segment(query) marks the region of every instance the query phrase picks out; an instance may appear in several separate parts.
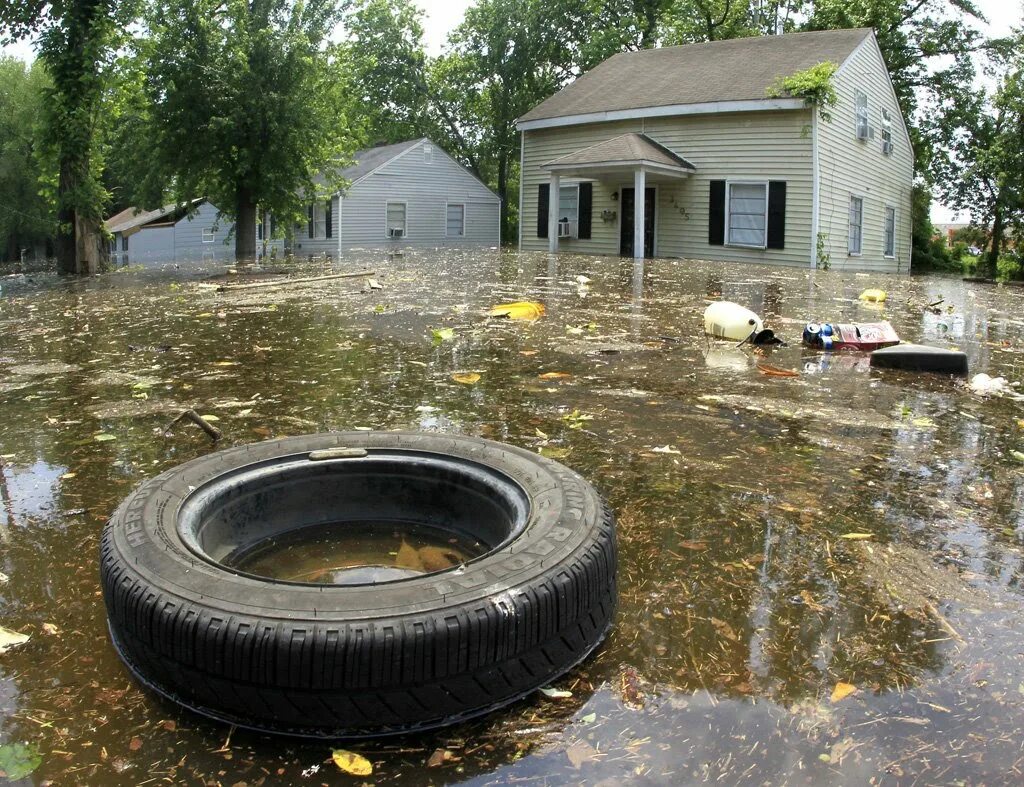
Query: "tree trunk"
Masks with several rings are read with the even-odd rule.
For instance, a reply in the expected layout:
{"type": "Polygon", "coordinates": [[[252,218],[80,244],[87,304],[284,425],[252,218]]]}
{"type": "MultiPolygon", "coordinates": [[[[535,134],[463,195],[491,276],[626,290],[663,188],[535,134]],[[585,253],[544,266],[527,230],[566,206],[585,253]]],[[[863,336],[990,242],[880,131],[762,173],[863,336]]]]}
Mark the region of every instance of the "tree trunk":
{"type": "Polygon", "coordinates": [[[85,215],[66,203],[73,198],[82,181],[78,173],[89,171],[89,161],[76,161],[72,156],[65,156],[61,158],[58,188],[58,229],[56,241],[56,254],[59,272],[64,274],[92,275],[99,272],[103,258],[104,239],[99,220],[85,215]]]}
{"type": "Polygon", "coordinates": [[[989,277],[994,277],[997,273],[998,267],[997,263],[1001,250],[1004,232],[1003,219],[1003,213],[998,203],[994,211],[990,247],[979,265],[978,275],[989,277]]]}
{"type": "Polygon", "coordinates": [[[508,217],[508,154],[503,150],[499,155],[497,170],[497,189],[500,200],[499,217],[501,238],[504,243],[508,243],[510,236],[510,231],[508,217]]]}
{"type": "Polygon", "coordinates": [[[236,193],[235,228],[235,257],[239,260],[250,260],[256,258],[256,227],[257,205],[250,190],[241,186],[236,193]]]}

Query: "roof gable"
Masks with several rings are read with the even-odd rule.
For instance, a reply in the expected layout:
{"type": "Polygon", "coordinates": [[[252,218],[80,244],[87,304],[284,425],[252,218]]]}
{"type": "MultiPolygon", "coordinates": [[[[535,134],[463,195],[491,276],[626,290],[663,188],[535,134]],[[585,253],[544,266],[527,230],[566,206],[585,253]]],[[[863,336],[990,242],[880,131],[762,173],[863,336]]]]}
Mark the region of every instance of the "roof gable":
{"type": "Polygon", "coordinates": [[[873,32],[868,28],[805,32],[774,36],[754,37],[620,53],[609,58],[522,116],[520,122],[658,107],[759,100],[763,102],[779,79],[828,60],[841,64],[873,32]]]}

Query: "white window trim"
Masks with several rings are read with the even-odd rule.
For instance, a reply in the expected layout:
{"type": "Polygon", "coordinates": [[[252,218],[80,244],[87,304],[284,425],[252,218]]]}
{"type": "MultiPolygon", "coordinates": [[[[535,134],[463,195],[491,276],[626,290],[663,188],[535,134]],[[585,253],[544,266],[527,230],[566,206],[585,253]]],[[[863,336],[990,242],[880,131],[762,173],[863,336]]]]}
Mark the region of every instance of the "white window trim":
{"type": "MultiPolygon", "coordinates": [[[[562,240],[573,240],[578,239],[579,219],[579,205],[580,199],[579,194],[580,182],[575,183],[564,183],[560,184],[558,197],[559,201],[559,206],[561,201],[560,194],[561,190],[571,188],[576,190],[576,210],[575,229],[572,235],[562,240]]],[[[562,223],[559,215],[558,224],[562,223]]]]}
{"type": "Polygon", "coordinates": [[[445,202],[445,237],[449,237],[466,238],[466,204],[463,202],[445,202]],[[462,235],[448,235],[448,209],[453,206],[458,206],[462,208],[462,235]]]}
{"type": "Polygon", "coordinates": [[[390,239],[388,220],[388,207],[391,205],[404,205],[403,228],[403,235],[402,240],[408,239],[409,235],[408,201],[403,200],[386,200],[385,204],[384,219],[384,237],[390,239]]]}
{"type": "Polygon", "coordinates": [[[848,203],[847,218],[847,228],[848,256],[853,257],[859,257],[863,255],[864,237],[864,228],[866,208],[866,200],[864,194],[855,193],[851,193],[848,203]],[[854,198],[860,199],[861,203],[860,218],[860,250],[855,252],[849,250],[850,242],[850,209],[854,198]]]}
{"type": "Polygon", "coordinates": [[[769,182],[760,180],[727,180],[725,198],[725,236],[723,245],[729,247],[755,249],[767,249],[769,186],[769,182]],[[750,185],[763,186],[765,193],[764,234],[765,241],[763,245],[735,243],[730,242],[730,215],[731,189],[733,185],[750,185]]]}
{"type": "Polygon", "coordinates": [[[312,225],[312,234],[309,239],[312,240],[327,240],[327,209],[325,200],[319,200],[312,203],[312,210],[313,214],[312,225]],[[318,210],[322,218],[318,223],[318,210]]]}
{"type": "Polygon", "coordinates": [[[892,205],[884,205],[883,212],[883,258],[888,259],[896,259],[897,237],[897,217],[898,215],[896,207],[892,205]],[[892,253],[885,253],[885,247],[886,240],[885,225],[886,215],[891,209],[893,216],[892,249],[892,253]]]}
{"type": "Polygon", "coordinates": [[[867,142],[870,140],[870,102],[868,94],[857,87],[854,98],[855,137],[858,141],[867,142]],[[864,110],[863,117],[865,125],[865,134],[863,138],[858,134],[861,118],[861,114],[859,106],[859,99],[863,96],[864,100],[864,110]]]}
{"type": "Polygon", "coordinates": [[[214,243],[216,238],[216,233],[214,229],[210,228],[202,228],[202,243],[214,243]]]}
{"type": "Polygon", "coordinates": [[[887,108],[883,107],[880,112],[881,122],[881,138],[883,155],[891,156],[894,150],[893,136],[892,131],[892,116],[890,112],[887,108]],[[886,137],[888,137],[888,143],[890,150],[886,151],[886,137]]]}
{"type": "Polygon", "coordinates": [[[425,164],[431,164],[433,157],[433,148],[432,144],[428,142],[423,144],[423,156],[425,164]]]}

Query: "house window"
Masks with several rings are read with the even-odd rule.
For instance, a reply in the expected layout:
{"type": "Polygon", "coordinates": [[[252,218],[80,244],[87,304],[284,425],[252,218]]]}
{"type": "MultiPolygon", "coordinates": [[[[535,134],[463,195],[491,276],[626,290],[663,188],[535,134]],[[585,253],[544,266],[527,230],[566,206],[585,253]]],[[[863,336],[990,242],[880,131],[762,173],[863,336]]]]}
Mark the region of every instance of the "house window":
{"type": "Polygon", "coordinates": [[[894,207],[885,207],[884,237],[884,256],[890,258],[895,257],[895,237],[896,211],[894,207]]]}
{"type": "Polygon", "coordinates": [[[124,252],[128,251],[129,236],[125,235],[122,235],[121,240],[121,250],[124,252]]]}
{"type": "Polygon", "coordinates": [[[214,243],[215,239],[215,232],[213,228],[202,228],[202,243],[214,243]]]}
{"type": "Polygon", "coordinates": [[[862,250],[863,212],[863,197],[851,196],[849,212],[849,222],[848,251],[850,255],[860,255],[862,250]]]}
{"type": "Polygon", "coordinates": [[[423,146],[424,163],[429,165],[432,161],[432,157],[433,149],[431,144],[428,143],[423,146]]]}
{"type": "Polygon", "coordinates": [[[566,186],[560,186],[559,195],[558,222],[566,227],[560,227],[559,235],[565,238],[565,233],[570,237],[577,237],[578,233],[579,201],[579,185],[570,185],[566,186]]]}
{"type": "Polygon", "coordinates": [[[869,138],[868,95],[860,90],[856,91],[855,106],[856,138],[864,140],[869,138]]]}
{"type": "Polygon", "coordinates": [[[465,233],[465,206],[462,204],[447,204],[446,231],[446,236],[451,237],[463,237],[465,233]]]}
{"type": "Polygon", "coordinates": [[[890,112],[886,109],[882,109],[881,114],[881,126],[882,152],[887,155],[891,154],[893,150],[892,133],[892,120],[890,112]]]}
{"type": "Polygon", "coordinates": [[[311,227],[312,233],[308,236],[312,239],[324,239],[327,237],[326,232],[326,206],[324,202],[319,201],[312,204],[312,225],[311,227]]]}
{"type": "Polygon", "coordinates": [[[389,237],[404,237],[406,234],[406,203],[402,202],[388,202],[386,206],[386,235],[389,237]]]}
{"type": "Polygon", "coordinates": [[[766,248],[768,187],[768,183],[729,183],[727,198],[727,244],[732,245],[759,248],[766,248]]]}

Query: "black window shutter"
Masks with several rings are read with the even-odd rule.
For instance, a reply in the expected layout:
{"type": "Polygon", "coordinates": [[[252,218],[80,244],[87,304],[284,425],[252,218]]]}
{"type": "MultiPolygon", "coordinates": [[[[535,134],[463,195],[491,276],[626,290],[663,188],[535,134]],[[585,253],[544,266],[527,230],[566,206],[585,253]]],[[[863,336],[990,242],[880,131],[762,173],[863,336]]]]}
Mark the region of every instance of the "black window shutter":
{"type": "Polygon", "coordinates": [[[786,200],[786,181],[773,181],[769,183],[768,198],[767,237],[766,247],[773,249],[784,249],[786,200]]]}
{"type": "Polygon", "coordinates": [[[313,239],[314,237],[314,220],[313,216],[314,212],[314,207],[312,203],[308,207],[308,238],[313,239]]]}
{"type": "Polygon", "coordinates": [[[713,245],[724,245],[725,237],[726,184],[724,180],[712,180],[710,184],[709,223],[709,231],[708,244],[713,245]]]}
{"type": "Polygon", "coordinates": [[[540,184],[538,190],[537,229],[537,237],[544,238],[548,238],[548,222],[549,200],[550,184],[540,184]]]}
{"type": "Polygon", "coordinates": [[[580,239],[591,239],[592,197],[592,183],[579,183],[579,190],[578,217],[578,233],[577,237],[580,239]]]}
{"type": "Polygon", "coordinates": [[[328,199],[325,204],[326,230],[326,238],[332,238],[332,200],[328,199]]]}

